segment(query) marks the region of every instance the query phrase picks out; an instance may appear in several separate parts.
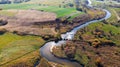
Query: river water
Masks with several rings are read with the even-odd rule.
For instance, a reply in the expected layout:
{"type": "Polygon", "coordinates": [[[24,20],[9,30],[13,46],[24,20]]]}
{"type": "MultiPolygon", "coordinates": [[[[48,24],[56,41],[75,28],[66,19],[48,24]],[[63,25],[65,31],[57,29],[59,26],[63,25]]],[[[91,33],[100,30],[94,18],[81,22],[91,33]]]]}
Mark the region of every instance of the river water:
{"type": "MultiPolygon", "coordinates": [[[[69,67],[82,67],[82,65],[81,65],[76,62],[65,59],[63,59],[56,57],[52,54],[52,48],[55,46],[59,46],[66,43],[66,40],[71,40],[75,37],[74,36],[78,30],[82,28],[87,26],[88,25],[92,23],[98,22],[109,18],[111,17],[111,13],[107,10],[104,9],[102,10],[106,12],[106,16],[104,18],[97,20],[90,21],[85,23],[85,24],[80,25],[74,28],[69,32],[64,33],[66,34],[61,34],[61,36],[62,40],[57,43],[54,42],[56,41],[52,41],[47,43],[42,47],[40,48],[40,52],[41,56],[48,60],[48,61],[55,62],[60,64],[67,65],[69,67]]],[[[92,2],[89,0],[88,1],[88,6],[90,6],[91,8],[92,4],[91,6],[92,2]]]]}

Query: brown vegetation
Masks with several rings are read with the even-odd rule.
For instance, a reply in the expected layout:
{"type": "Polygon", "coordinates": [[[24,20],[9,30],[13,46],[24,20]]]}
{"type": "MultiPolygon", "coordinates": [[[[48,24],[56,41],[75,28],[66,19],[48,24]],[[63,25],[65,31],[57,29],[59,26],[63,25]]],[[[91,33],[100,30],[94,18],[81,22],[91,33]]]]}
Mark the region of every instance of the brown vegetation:
{"type": "MultiPolygon", "coordinates": [[[[8,12],[13,12],[16,14],[13,16],[3,16],[5,15],[1,16],[0,17],[2,20],[7,20],[8,22],[9,23],[4,26],[1,26],[0,28],[4,28],[11,32],[17,32],[19,34],[31,34],[38,35],[42,35],[45,34],[43,35],[47,34],[50,35],[55,34],[57,33],[53,30],[56,28],[41,28],[40,25],[35,25],[35,23],[42,23],[43,26],[44,22],[52,21],[51,22],[51,24],[53,20],[54,22],[56,18],[56,14],[47,12],[42,12],[35,10],[8,10],[8,12]]],[[[2,22],[3,24],[3,21],[2,22]]]]}
{"type": "MultiPolygon", "coordinates": [[[[70,58],[71,55],[73,57],[71,57],[72,59],[70,60],[76,60],[81,64],[82,64],[87,67],[109,67],[107,66],[117,67],[115,66],[119,67],[120,60],[119,62],[120,55],[118,49],[120,48],[113,46],[115,47],[108,46],[110,45],[99,47],[101,48],[97,48],[97,49],[91,46],[89,43],[80,41],[71,41],[67,42],[67,45],[63,45],[63,46],[57,48],[62,48],[64,49],[62,50],[65,54],[67,57],[68,58],[70,58]],[[67,51],[69,52],[66,52],[67,51]]],[[[66,58],[63,56],[59,55],[59,57],[63,57],[66,58]]],[[[56,55],[55,51],[54,54],[56,55]]],[[[59,49],[55,49],[57,50],[59,49]]]]}

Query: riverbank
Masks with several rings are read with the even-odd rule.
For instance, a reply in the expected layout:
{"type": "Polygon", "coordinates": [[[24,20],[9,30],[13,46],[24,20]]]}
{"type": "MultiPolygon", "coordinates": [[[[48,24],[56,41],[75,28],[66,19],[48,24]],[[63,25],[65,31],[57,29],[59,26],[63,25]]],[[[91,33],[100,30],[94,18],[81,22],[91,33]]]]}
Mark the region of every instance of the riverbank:
{"type": "Polygon", "coordinates": [[[97,22],[99,23],[94,23],[87,26],[77,31],[77,33],[76,33],[74,38],[73,41],[67,41],[67,43],[66,44],[62,44],[62,46],[55,46],[53,49],[53,54],[58,57],[62,58],[66,58],[71,60],[75,60],[79,62],[77,63],[83,64],[85,66],[97,67],[99,66],[106,67],[110,66],[115,67],[119,67],[119,65],[120,61],[118,60],[120,57],[120,44],[119,40],[120,36],[119,37],[120,32],[119,29],[120,29],[118,25],[119,25],[119,21],[117,19],[113,10],[113,8],[112,7],[110,11],[111,13],[111,17],[109,19],[102,21],[97,22]]]}
{"type": "MultiPolygon", "coordinates": [[[[63,44],[65,44],[66,41],[58,41],[58,43],[56,43],[53,41],[54,42],[50,42],[46,43],[42,48],[41,46],[40,52],[42,56],[46,58],[46,59],[50,61],[55,62],[66,65],[68,65],[68,67],[70,66],[73,67],[81,67],[82,65],[83,64],[79,64],[76,62],[68,60],[70,59],[65,59],[59,58],[53,55],[50,50],[52,46],[56,46],[59,45],[59,46],[63,44]],[[45,53],[43,52],[46,51],[45,53]],[[65,63],[62,63],[63,62],[65,63]]],[[[95,22],[103,20],[108,18],[112,15],[108,12],[110,11],[105,10],[107,14],[106,15],[105,17],[99,20],[95,20],[88,22],[87,23],[74,28],[71,32],[68,32],[66,33],[64,38],[69,40],[69,36],[71,38],[75,36],[73,35],[77,32],[76,31],[84,27],[85,26],[89,25],[91,23],[95,23],[95,22]],[[67,34],[70,33],[72,34],[67,34]]]]}

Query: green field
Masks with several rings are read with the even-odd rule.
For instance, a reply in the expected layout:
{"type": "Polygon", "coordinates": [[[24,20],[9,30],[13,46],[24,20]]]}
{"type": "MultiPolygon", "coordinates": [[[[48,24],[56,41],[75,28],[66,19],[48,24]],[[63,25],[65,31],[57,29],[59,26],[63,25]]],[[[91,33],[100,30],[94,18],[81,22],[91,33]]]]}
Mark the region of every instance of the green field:
{"type": "Polygon", "coordinates": [[[42,40],[42,38],[35,36],[21,36],[14,34],[10,33],[6,33],[2,35],[0,35],[0,65],[3,64],[8,63],[23,56],[28,54],[29,53],[39,49],[44,43],[46,41],[42,40]]]}
{"type": "Polygon", "coordinates": [[[74,1],[72,0],[30,0],[30,1],[25,3],[30,4],[35,4],[48,5],[57,6],[61,5],[65,5],[69,3],[74,3],[74,1]]]}
{"type": "MultiPolygon", "coordinates": [[[[49,12],[53,12],[57,14],[57,17],[62,17],[67,16],[73,13],[77,12],[78,15],[80,15],[84,13],[79,11],[79,13],[74,7],[72,8],[65,8],[61,7],[61,8],[57,6],[43,6],[42,4],[42,6],[38,4],[7,4],[5,5],[0,5],[0,8],[1,6],[3,10],[15,9],[20,10],[21,9],[25,10],[32,9],[40,10],[49,12]]],[[[73,16],[75,16],[74,13],[73,16]]]]}

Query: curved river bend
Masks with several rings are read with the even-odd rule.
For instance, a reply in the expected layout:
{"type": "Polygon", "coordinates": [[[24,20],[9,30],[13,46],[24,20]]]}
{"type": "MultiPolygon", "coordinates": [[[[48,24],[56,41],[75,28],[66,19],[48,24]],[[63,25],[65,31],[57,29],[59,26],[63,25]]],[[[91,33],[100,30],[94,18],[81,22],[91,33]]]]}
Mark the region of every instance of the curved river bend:
{"type": "MultiPolygon", "coordinates": [[[[40,49],[41,56],[45,58],[49,61],[54,62],[61,64],[66,65],[69,67],[83,67],[81,65],[76,62],[75,62],[68,60],[55,57],[52,53],[52,48],[55,46],[59,46],[66,43],[66,40],[71,40],[75,37],[74,36],[78,30],[92,23],[93,23],[104,20],[105,19],[107,19],[111,17],[111,13],[107,10],[104,9],[102,10],[106,12],[106,16],[104,18],[97,20],[90,21],[85,23],[86,24],[80,25],[79,26],[74,28],[74,29],[69,32],[68,32],[65,34],[61,34],[61,36],[62,40],[57,43],[54,42],[56,41],[52,41],[47,43],[42,47],[40,49]]],[[[89,4],[87,5],[91,7],[92,2],[89,0],[88,1],[89,4]]],[[[79,0],[75,0],[77,1],[79,0]]]]}

